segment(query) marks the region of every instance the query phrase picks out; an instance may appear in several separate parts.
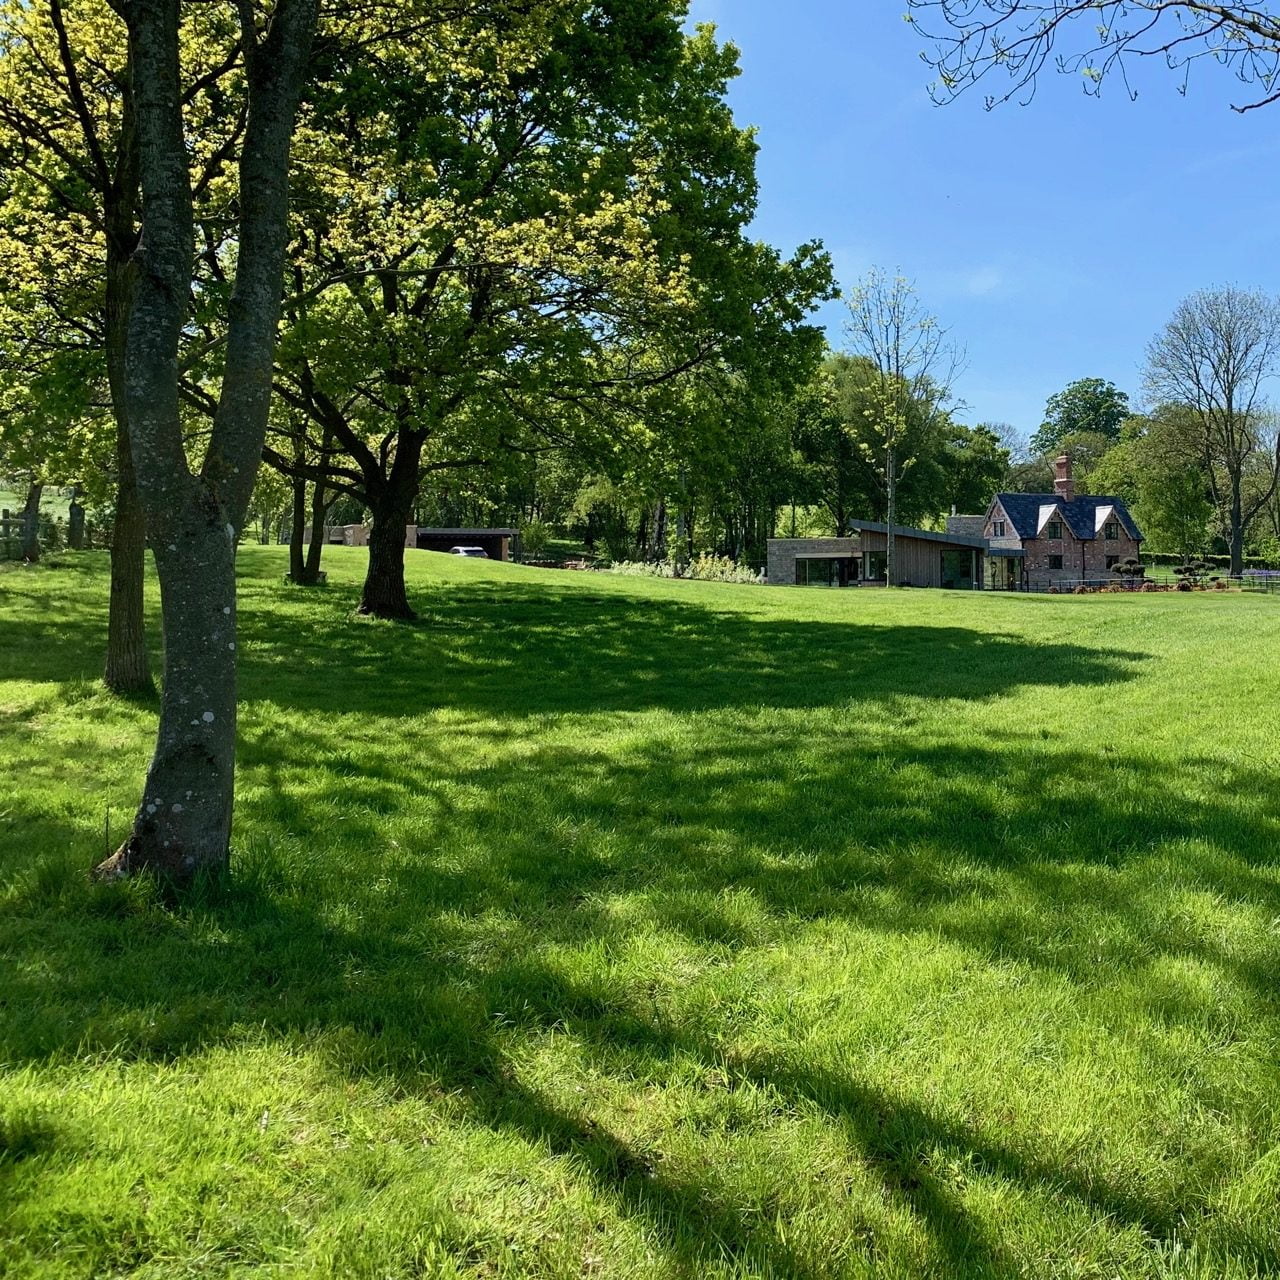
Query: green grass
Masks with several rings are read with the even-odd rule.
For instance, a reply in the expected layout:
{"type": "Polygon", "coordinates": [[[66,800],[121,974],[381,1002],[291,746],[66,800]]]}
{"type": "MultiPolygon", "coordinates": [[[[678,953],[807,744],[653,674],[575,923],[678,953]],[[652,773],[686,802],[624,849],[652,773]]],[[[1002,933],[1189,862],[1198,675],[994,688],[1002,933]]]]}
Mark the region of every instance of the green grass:
{"type": "Polygon", "coordinates": [[[1280,599],[1245,595],[1032,597],[933,592],[808,592],[547,572],[423,553],[410,558],[422,625],[402,627],[352,619],[363,551],[326,549],[327,590],[285,587],[281,548],[243,550],[243,714],[233,886],[174,910],[140,887],[89,888],[83,873],[127,823],[148,755],[154,708],[110,701],[95,685],[105,624],[105,563],[97,554],[0,574],[0,1275],[14,1276],[691,1277],[1247,1277],[1280,1272],[1280,800],[1275,669],[1280,599]]]}
{"type": "MultiPolygon", "coordinates": [[[[57,488],[47,488],[42,495],[40,510],[42,517],[67,519],[69,511],[69,499],[64,491],[57,488]]],[[[26,500],[26,492],[11,490],[0,486],[0,510],[9,510],[13,517],[21,516],[26,500]]]]}

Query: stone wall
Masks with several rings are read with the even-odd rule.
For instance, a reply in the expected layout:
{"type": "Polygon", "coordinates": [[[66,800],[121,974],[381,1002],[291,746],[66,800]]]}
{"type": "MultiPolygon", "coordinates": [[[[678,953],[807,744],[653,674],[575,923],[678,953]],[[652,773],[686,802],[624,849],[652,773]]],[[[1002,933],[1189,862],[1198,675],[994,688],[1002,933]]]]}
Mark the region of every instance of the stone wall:
{"type": "Polygon", "coordinates": [[[796,585],[796,561],[809,557],[827,558],[836,553],[851,557],[859,551],[859,540],[854,538],[841,538],[825,537],[806,539],[769,539],[767,545],[767,582],[771,585],[796,585]]]}

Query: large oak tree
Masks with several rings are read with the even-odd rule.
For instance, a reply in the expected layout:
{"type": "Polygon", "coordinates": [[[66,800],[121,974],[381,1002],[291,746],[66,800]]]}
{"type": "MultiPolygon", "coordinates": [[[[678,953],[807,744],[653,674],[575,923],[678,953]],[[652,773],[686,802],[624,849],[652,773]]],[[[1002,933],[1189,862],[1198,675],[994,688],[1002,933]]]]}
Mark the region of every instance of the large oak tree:
{"type": "Polygon", "coordinates": [[[274,464],[354,497],[371,511],[370,560],[360,608],[379,617],[411,618],[403,571],[404,541],[424,474],[498,465],[509,455],[570,447],[611,469],[610,457],[680,426],[686,402],[682,385],[696,370],[715,366],[761,382],[790,368],[793,348],[813,353],[815,333],[804,323],[813,302],[830,288],[826,255],[809,245],[788,261],[743,236],[755,208],[754,139],[734,123],[724,97],[737,60],[708,30],[683,34],[680,5],[646,0],[577,0],[532,11],[517,25],[480,32],[464,52],[469,75],[440,70],[441,48],[406,46],[357,63],[336,45],[298,140],[303,175],[293,220],[297,256],[275,380],[282,400],[311,424],[307,450],[271,445],[274,464]]]}

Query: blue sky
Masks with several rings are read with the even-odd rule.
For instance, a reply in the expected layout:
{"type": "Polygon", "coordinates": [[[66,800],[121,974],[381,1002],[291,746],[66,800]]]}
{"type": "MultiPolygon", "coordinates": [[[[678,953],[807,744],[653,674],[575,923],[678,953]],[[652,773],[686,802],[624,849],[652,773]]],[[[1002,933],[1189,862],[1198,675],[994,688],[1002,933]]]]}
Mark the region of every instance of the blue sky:
{"type": "MultiPolygon", "coordinates": [[[[1136,68],[1137,101],[1130,100],[1119,82],[1105,84],[1101,100],[1086,96],[1069,76],[1046,74],[1031,105],[984,109],[981,90],[941,108],[928,100],[929,69],[918,57],[924,41],[903,19],[904,0],[691,0],[690,19],[715,23],[719,36],[740,48],[743,73],[730,90],[736,119],[759,127],[761,196],[754,234],[785,250],[813,237],[826,243],[845,288],[875,264],[913,278],[923,301],[968,349],[968,367],[958,388],[967,421],[1006,420],[1026,436],[1040,424],[1045,398],[1077,377],[1108,377],[1140,402],[1144,350],[1182,297],[1196,289],[1229,283],[1280,291],[1280,104],[1240,116],[1229,104],[1247,100],[1247,89],[1220,67],[1200,65],[1182,97],[1175,76],[1154,64],[1136,68]]],[[[834,303],[822,313],[833,346],[842,345],[841,307],[834,303]]]]}

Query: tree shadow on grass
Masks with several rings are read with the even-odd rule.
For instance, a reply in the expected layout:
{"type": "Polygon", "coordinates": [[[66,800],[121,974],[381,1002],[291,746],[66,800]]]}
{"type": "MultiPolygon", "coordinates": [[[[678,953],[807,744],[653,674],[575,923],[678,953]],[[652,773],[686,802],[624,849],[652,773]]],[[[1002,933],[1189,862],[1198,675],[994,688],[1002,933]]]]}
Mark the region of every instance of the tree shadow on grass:
{"type": "MultiPolygon", "coordinates": [[[[740,1204],[707,1173],[672,1167],[584,1103],[580,1108],[520,1077],[520,1049],[555,1029],[574,1035],[597,1074],[616,1081],[670,1077],[679,1062],[724,1072],[727,1086],[772,1091],[784,1109],[814,1111],[926,1235],[935,1274],[1006,1278],[1022,1272],[947,1168],[948,1160],[1013,1189],[1060,1196],[1092,1216],[1170,1243],[1201,1218],[1214,1191],[1194,1169],[1163,1199],[1080,1158],[1071,1166],[918,1098],[895,1094],[805,1053],[802,1042],[743,1049],[729,1029],[664,1019],[634,1004],[634,993],[585,984],[548,961],[548,951],[600,943],[620,951],[656,930],[719,962],[781,941],[812,920],[845,920],[887,935],[945,938],[983,960],[1044,968],[1075,984],[1096,982],[1100,964],[1121,975],[1160,957],[1193,957],[1230,976],[1262,1010],[1275,1004],[1273,955],[1242,955],[1211,931],[1188,933],[1142,901],[1127,867],[1163,849],[1196,845],[1179,868],[1184,884],[1276,918],[1280,895],[1273,855],[1280,805],[1267,772],[1187,760],[1176,777],[1134,758],[1110,762],[1108,785],[1080,793],[1099,760],[1030,738],[961,748],[888,738],[809,743],[803,778],[777,777],[778,745],[743,734],[712,749],[706,740],[644,742],[623,759],[549,746],[509,773],[453,763],[447,737],[409,765],[384,758],[371,768],[377,801],[333,831],[324,827],[334,788],[357,783],[348,760],[330,769],[322,733],[313,742],[293,734],[250,744],[249,776],[309,774],[311,795],[282,808],[269,792],[246,802],[245,824],[268,850],[324,830],[328,851],[309,865],[297,843],[279,861],[252,855],[226,898],[172,913],[143,908],[127,894],[77,895],[49,872],[14,884],[8,909],[26,922],[2,946],[15,978],[6,985],[4,1059],[39,1062],[78,1051],[167,1060],[264,1032],[288,1039],[335,1032],[331,1069],[350,1078],[394,1079],[403,1090],[443,1089],[462,1098],[475,1123],[516,1134],[560,1157],[648,1232],[690,1275],[728,1257],[745,1273],[806,1277],[830,1273],[779,1227],[779,1206],[740,1204]],[[422,823],[419,847],[393,849],[382,825],[412,809],[422,823]],[[405,769],[448,778],[455,787],[424,792],[405,769]],[[633,918],[615,909],[621,900],[643,908],[633,918]]],[[[1228,1241],[1237,1258],[1280,1266],[1273,1241],[1246,1232],[1228,1241]]],[[[1202,1020],[1205,1010],[1173,1004],[1159,1018],[1202,1020]]]]}
{"type": "MultiPolygon", "coordinates": [[[[905,695],[936,698],[990,699],[1024,685],[1062,686],[1103,685],[1132,678],[1148,655],[1053,641],[1032,643],[1019,636],[960,626],[808,621],[711,608],[697,602],[549,590],[539,584],[513,584],[500,591],[456,588],[439,598],[430,622],[414,629],[353,622],[329,600],[299,606],[268,592],[249,599],[240,620],[242,697],[306,711],[404,717],[446,709],[503,717],[665,709],[678,712],[733,707],[817,707],[847,702],[885,702],[905,695]]],[[[34,618],[0,617],[0,679],[63,681],[97,675],[103,630],[78,607],[51,607],[34,618]]]]}
{"type": "MultiPolygon", "coordinates": [[[[28,795],[9,805],[15,831],[5,912],[2,1060],[41,1063],[84,1051],[164,1061],[264,1034],[305,1042],[319,1033],[336,1075],[454,1092],[477,1124],[514,1133],[564,1159],[691,1275],[729,1257],[744,1273],[813,1277],[836,1271],[781,1230],[779,1204],[738,1204],[708,1171],[672,1166],[599,1113],[521,1078],[520,1050],[557,1027],[574,1034],[595,1071],[614,1081],[669,1077],[679,1062],[724,1073],[728,1087],[771,1091],[782,1108],[819,1114],[891,1202],[908,1210],[927,1238],[935,1274],[1006,1278],[1023,1272],[942,1165],[948,1157],[1014,1189],[1060,1195],[1088,1214],[1166,1241],[1202,1213],[1211,1191],[1190,1174],[1165,1201],[1089,1166],[1070,1167],[920,1098],[897,1095],[807,1054],[800,1042],[743,1050],[727,1028],[665,1021],[621,992],[584,985],[548,962],[548,949],[600,944],[620,951],[657,932],[720,964],[828,918],[893,936],[941,938],[982,960],[1031,966],[1083,985],[1098,975],[1100,927],[1112,972],[1136,971],[1153,957],[1194,957],[1230,976],[1261,1007],[1274,997],[1274,964],[1149,912],[1125,870],[1162,850],[1194,845],[1179,873],[1186,885],[1280,916],[1273,856],[1280,809],[1270,772],[1186,759],[1177,770],[1075,750],[1031,732],[959,742],[912,724],[902,696],[989,699],[1021,685],[1106,687],[1132,677],[1144,655],[1025,640],[956,627],[801,623],[677,602],[557,597],[535,588],[452,592],[433,626],[411,630],[344,625],[334,634],[248,616],[245,696],[282,707],[370,714],[365,726],[274,725],[268,713],[246,715],[240,829],[250,846],[227,896],[168,912],[129,890],[80,890],[56,855],[33,864],[24,851],[66,849],[78,833],[28,795]],[[524,716],[657,709],[742,713],[683,722],[684,734],[635,735],[608,755],[554,741],[530,748],[524,716]],[[384,749],[396,718],[443,706],[490,718],[438,722],[409,756],[384,749]],[[771,712],[824,706],[843,708],[822,730],[771,712]]],[[[63,618],[37,627],[0,673],[55,681],[76,674],[89,633],[63,618]]],[[[1240,1237],[1238,1254],[1280,1263],[1263,1240],[1240,1237]]],[[[1174,1002],[1160,1017],[1205,1017],[1174,1002]]]]}

